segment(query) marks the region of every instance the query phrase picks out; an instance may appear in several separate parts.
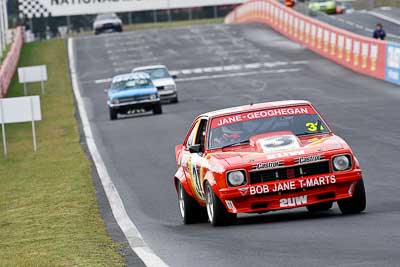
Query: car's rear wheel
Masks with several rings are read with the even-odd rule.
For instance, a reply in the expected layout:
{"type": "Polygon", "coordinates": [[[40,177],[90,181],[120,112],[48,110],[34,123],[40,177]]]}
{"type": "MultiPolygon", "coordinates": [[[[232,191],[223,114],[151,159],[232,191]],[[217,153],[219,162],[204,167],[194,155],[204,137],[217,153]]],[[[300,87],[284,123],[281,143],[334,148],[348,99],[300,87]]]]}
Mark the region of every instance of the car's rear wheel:
{"type": "Polygon", "coordinates": [[[181,182],[179,181],[177,182],[178,196],[179,206],[181,215],[183,219],[184,224],[191,224],[206,221],[206,217],[207,219],[205,208],[200,206],[193,198],[191,198],[185,190],[181,182]]]}
{"type": "Polygon", "coordinates": [[[162,107],[160,103],[158,105],[157,103],[154,107],[153,105],[153,114],[162,114],[162,107]]]}
{"type": "Polygon", "coordinates": [[[365,210],[366,206],[366,196],[364,184],[363,179],[361,179],[357,184],[354,190],[353,196],[350,198],[342,199],[337,202],[340,209],[343,214],[354,214],[359,213],[365,210]]]}
{"type": "Polygon", "coordinates": [[[306,207],[307,209],[310,213],[314,213],[324,211],[326,211],[332,208],[333,204],[333,202],[323,202],[325,203],[321,203],[310,205],[309,205],[306,207]]]}
{"type": "Polygon", "coordinates": [[[116,120],[117,118],[117,114],[116,110],[110,107],[109,108],[109,114],[110,120],[116,120]]]}
{"type": "Polygon", "coordinates": [[[237,214],[231,213],[228,212],[225,207],[220,200],[216,195],[209,184],[207,182],[206,187],[206,202],[207,212],[208,218],[211,224],[214,226],[230,225],[235,223],[236,222],[237,214]]]}

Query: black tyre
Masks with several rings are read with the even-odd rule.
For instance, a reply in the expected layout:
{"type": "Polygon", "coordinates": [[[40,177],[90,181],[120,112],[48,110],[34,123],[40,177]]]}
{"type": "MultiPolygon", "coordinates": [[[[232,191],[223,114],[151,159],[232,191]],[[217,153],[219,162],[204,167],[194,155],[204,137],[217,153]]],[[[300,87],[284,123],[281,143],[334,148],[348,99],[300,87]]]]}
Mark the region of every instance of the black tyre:
{"type": "Polygon", "coordinates": [[[153,114],[162,114],[162,107],[160,103],[158,105],[157,103],[154,107],[153,105],[153,114]]]}
{"type": "Polygon", "coordinates": [[[225,207],[220,200],[216,195],[209,184],[207,183],[205,188],[207,213],[209,221],[213,226],[217,226],[230,225],[235,223],[237,218],[237,214],[231,213],[228,212],[225,207]]]}
{"type": "Polygon", "coordinates": [[[109,114],[110,120],[116,120],[117,118],[117,114],[116,110],[110,107],[109,110],[109,114]]]}
{"type": "Polygon", "coordinates": [[[361,212],[365,210],[366,208],[366,196],[364,184],[363,180],[361,179],[357,184],[354,190],[353,196],[350,198],[343,199],[338,201],[338,205],[340,209],[343,214],[356,214],[361,212]]]}
{"type": "Polygon", "coordinates": [[[322,211],[326,211],[332,208],[333,204],[333,202],[323,202],[325,203],[321,203],[310,205],[306,207],[309,212],[312,213],[320,212],[322,211]]]}
{"type": "Polygon", "coordinates": [[[173,103],[178,103],[179,101],[177,96],[176,98],[175,98],[170,102],[173,103]]]}
{"type": "Polygon", "coordinates": [[[205,222],[207,218],[206,210],[205,208],[200,206],[194,199],[189,196],[182,185],[180,181],[178,181],[177,186],[179,205],[180,210],[184,225],[185,224],[192,224],[200,222],[205,222]]]}

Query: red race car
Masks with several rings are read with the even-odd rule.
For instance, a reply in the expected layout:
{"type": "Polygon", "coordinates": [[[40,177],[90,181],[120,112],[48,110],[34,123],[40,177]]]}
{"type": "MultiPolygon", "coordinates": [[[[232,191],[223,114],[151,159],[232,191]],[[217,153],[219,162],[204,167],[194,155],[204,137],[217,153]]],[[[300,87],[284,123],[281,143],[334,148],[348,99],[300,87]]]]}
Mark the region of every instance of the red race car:
{"type": "Polygon", "coordinates": [[[306,101],[282,101],[242,106],[206,113],[197,117],[192,124],[182,145],[176,146],[176,158],[178,169],[174,177],[174,182],[177,190],[180,210],[185,224],[200,222],[207,218],[215,226],[235,223],[238,213],[263,213],[268,211],[295,208],[304,206],[311,212],[315,212],[329,210],[335,200],[343,214],[361,213],[366,207],[366,199],[362,173],[358,162],[351,149],[345,141],[333,133],[330,127],[312,104],[306,101]]]}

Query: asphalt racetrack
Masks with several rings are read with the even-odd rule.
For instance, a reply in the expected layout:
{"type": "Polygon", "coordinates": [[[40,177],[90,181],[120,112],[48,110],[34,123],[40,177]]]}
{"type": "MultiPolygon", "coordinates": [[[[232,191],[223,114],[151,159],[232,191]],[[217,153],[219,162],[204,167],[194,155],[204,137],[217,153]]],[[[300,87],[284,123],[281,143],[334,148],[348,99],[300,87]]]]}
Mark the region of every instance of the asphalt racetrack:
{"type": "Polygon", "coordinates": [[[128,212],[149,246],[170,266],[382,266],[398,266],[400,262],[400,182],[398,161],[400,148],[400,87],[359,75],[334,64],[291,42],[263,25],[225,25],[219,24],[157,30],[150,30],[75,39],[75,45],[79,83],[97,145],[128,212]],[[303,99],[312,101],[332,125],[337,134],[349,142],[357,156],[363,169],[367,193],[367,211],[361,215],[343,216],[335,205],[331,211],[311,216],[304,208],[257,215],[241,215],[236,226],[214,228],[208,223],[187,226],[182,224],[172,177],[176,170],[174,147],[181,142],[195,116],[208,111],[244,104],[288,99],[303,99]],[[163,105],[164,115],[140,114],[114,121],[109,120],[104,89],[109,85],[105,81],[115,74],[128,72],[135,66],[163,63],[179,74],[179,104],[163,105]]]}

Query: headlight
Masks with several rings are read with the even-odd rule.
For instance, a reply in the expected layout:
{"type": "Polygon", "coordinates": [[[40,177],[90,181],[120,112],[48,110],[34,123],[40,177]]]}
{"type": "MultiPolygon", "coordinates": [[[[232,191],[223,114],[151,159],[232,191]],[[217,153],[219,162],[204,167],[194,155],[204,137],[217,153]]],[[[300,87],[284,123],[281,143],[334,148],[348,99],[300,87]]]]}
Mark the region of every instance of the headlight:
{"type": "Polygon", "coordinates": [[[166,90],[176,90],[176,86],[174,85],[167,85],[163,88],[166,90]]]}
{"type": "Polygon", "coordinates": [[[150,95],[150,100],[156,100],[157,98],[157,94],[154,94],[150,95]]]}
{"type": "Polygon", "coordinates": [[[342,156],[337,156],[333,158],[333,166],[335,171],[343,171],[347,170],[351,168],[351,163],[350,156],[348,155],[340,155],[342,156]]]}
{"type": "Polygon", "coordinates": [[[246,181],[245,175],[243,171],[231,171],[233,172],[229,172],[227,177],[228,183],[231,186],[238,186],[243,185],[247,182],[246,181]]]}
{"type": "Polygon", "coordinates": [[[114,99],[110,102],[113,104],[119,104],[119,100],[118,99],[114,99]]]}

